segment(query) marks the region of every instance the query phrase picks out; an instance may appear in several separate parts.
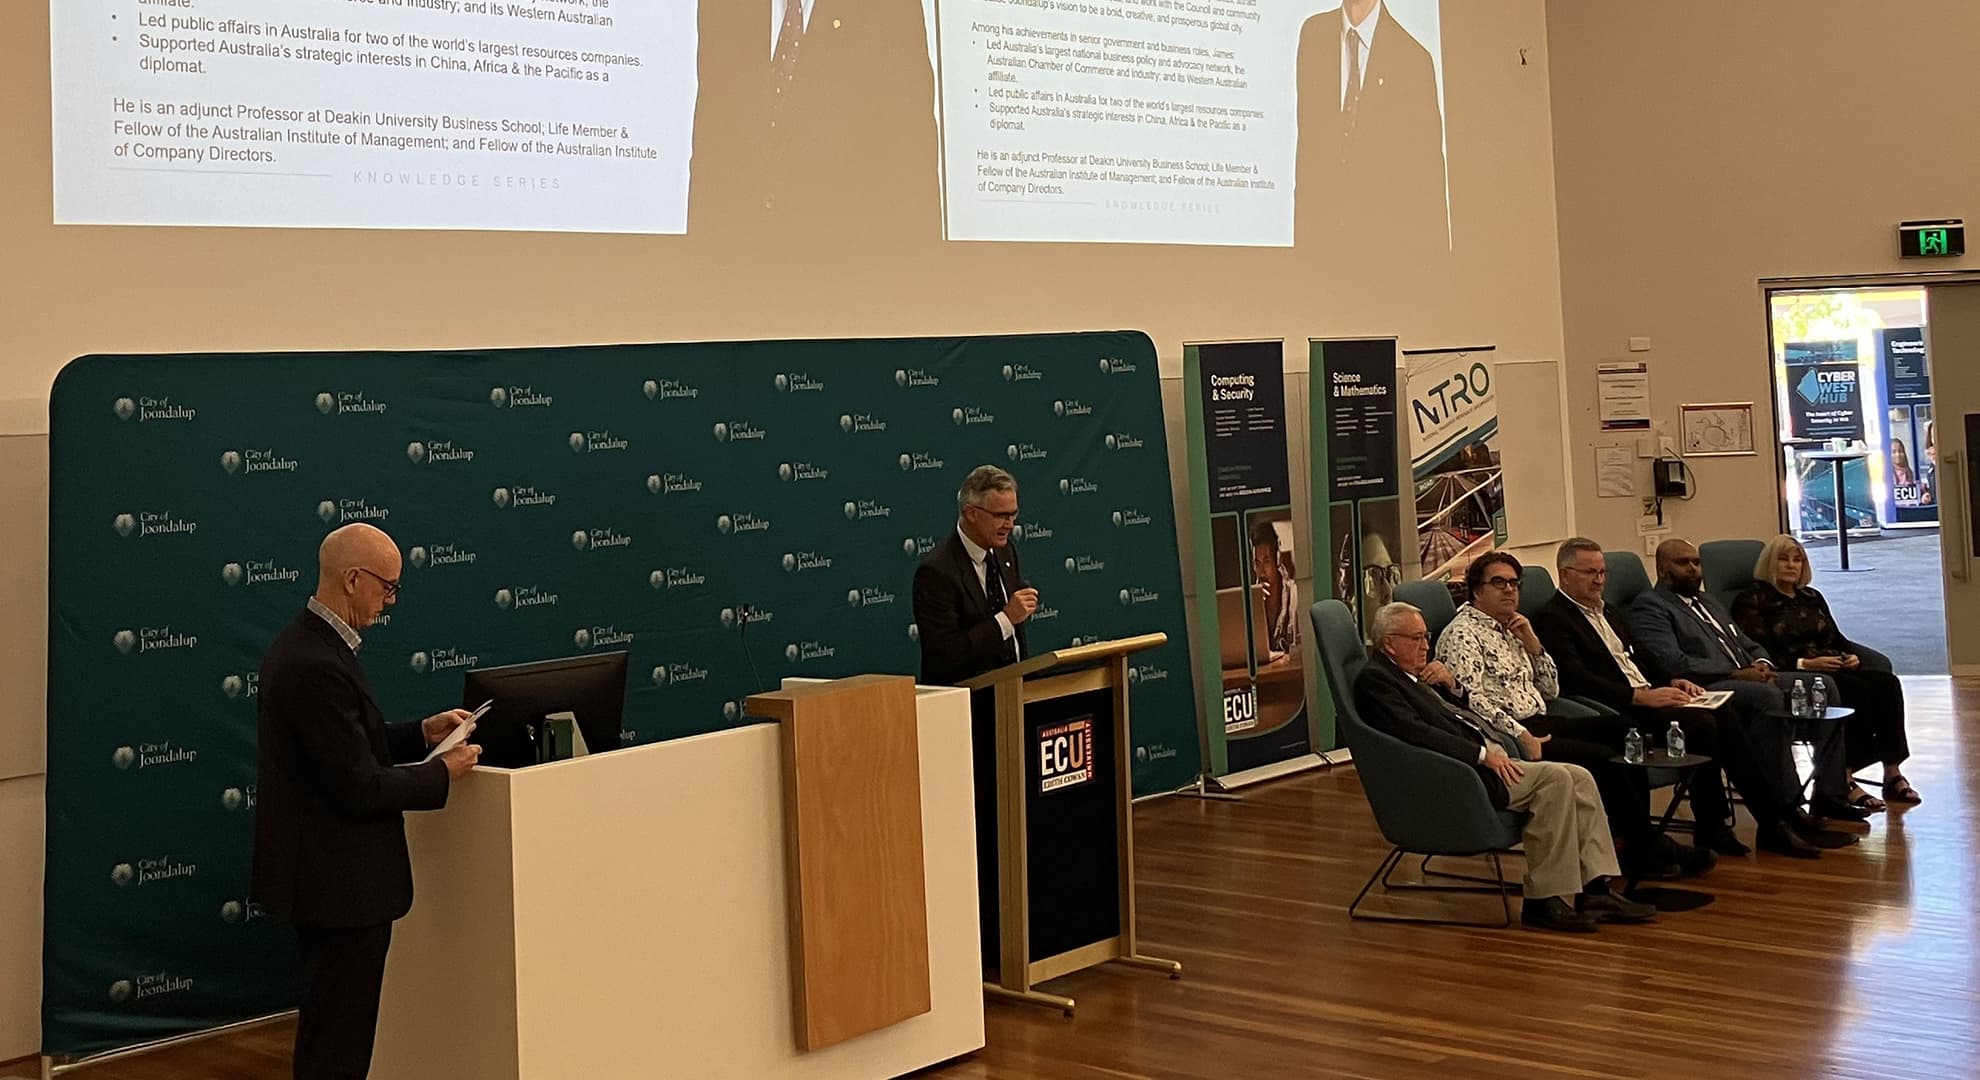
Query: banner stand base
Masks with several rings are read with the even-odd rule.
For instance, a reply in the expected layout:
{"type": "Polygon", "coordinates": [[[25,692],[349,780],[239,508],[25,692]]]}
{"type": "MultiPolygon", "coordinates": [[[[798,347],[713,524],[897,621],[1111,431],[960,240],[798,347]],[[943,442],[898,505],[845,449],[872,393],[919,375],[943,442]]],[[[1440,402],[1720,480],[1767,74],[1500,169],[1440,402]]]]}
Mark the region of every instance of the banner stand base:
{"type": "Polygon", "coordinates": [[[116,1059],[144,1054],[168,1047],[211,1038],[293,1018],[298,1014],[292,1009],[168,1038],[134,1045],[81,1058],[75,1058],[41,1055],[39,1059],[41,1080],[48,1080],[76,1069],[91,1067],[116,1059]]]}
{"type": "Polygon", "coordinates": [[[1243,796],[1227,791],[1221,781],[1207,772],[1200,772],[1192,782],[1176,790],[1171,794],[1209,800],[1234,802],[1243,801],[1243,796]]]}
{"type": "Polygon", "coordinates": [[[1327,753],[1311,752],[1281,761],[1226,775],[1217,779],[1223,789],[1235,789],[1296,774],[1313,769],[1331,766],[1334,762],[1327,753]]]}

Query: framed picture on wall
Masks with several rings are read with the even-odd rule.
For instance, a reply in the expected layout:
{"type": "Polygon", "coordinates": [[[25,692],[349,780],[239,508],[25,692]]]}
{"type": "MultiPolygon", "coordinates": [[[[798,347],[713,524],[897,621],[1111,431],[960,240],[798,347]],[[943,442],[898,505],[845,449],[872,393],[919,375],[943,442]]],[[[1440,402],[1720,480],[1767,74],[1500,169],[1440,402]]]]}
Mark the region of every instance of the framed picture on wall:
{"type": "Polygon", "coordinates": [[[1682,452],[1686,457],[1751,455],[1756,453],[1753,422],[1753,402],[1684,404],[1680,406],[1680,431],[1682,452]]]}

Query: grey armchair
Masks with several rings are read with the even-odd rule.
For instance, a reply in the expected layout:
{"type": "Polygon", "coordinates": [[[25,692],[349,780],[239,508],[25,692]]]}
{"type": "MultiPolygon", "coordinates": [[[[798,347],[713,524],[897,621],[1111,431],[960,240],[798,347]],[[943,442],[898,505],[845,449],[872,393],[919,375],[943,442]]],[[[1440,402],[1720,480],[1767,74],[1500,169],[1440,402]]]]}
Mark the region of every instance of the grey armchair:
{"type": "Polygon", "coordinates": [[[1445,755],[1397,739],[1363,723],[1354,704],[1353,682],[1368,659],[1354,616],[1340,601],[1329,599],[1312,605],[1311,615],[1318,652],[1336,711],[1339,731],[1352,752],[1355,766],[1378,827],[1392,847],[1348,907],[1352,919],[1467,925],[1494,925],[1488,922],[1361,912],[1360,905],[1378,879],[1386,892],[1436,891],[1497,893],[1501,897],[1502,927],[1511,925],[1512,909],[1508,893],[1518,886],[1505,879],[1500,857],[1520,843],[1529,814],[1494,809],[1474,768],[1445,755]],[[1432,874],[1428,869],[1429,858],[1437,856],[1489,856],[1494,874],[1491,879],[1432,874]],[[1391,882],[1390,875],[1408,853],[1424,855],[1424,874],[1485,883],[1476,885],[1443,885],[1391,882]]]}

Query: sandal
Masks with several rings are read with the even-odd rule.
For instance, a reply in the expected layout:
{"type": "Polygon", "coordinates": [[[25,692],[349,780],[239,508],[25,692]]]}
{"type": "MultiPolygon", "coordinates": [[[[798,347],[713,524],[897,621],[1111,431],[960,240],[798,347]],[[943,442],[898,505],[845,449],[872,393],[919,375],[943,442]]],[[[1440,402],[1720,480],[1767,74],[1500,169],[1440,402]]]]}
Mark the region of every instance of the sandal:
{"type": "Polygon", "coordinates": [[[1914,805],[1922,802],[1922,798],[1908,780],[1900,774],[1887,779],[1883,785],[1883,791],[1887,802],[1908,805],[1914,805]]]}
{"type": "Polygon", "coordinates": [[[1886,801],[1871,795],[1856,785],[1851,785],[1851,794],[1846,805],[1865,813],[1883,812],[1888,809],[1886,801]]]}

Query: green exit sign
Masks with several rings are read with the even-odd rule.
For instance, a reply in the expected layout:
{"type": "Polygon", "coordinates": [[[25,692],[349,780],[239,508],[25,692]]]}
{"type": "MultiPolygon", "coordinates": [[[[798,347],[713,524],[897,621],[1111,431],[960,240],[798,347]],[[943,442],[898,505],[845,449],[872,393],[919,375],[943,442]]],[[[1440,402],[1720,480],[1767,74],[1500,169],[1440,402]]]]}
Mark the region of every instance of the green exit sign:
{"type": "Polygon", "coordinates": [[[1944,219],[1946,220],[1902,222],[1899,227],[1900,257],[1951,257],[1964,255],[1964,228],[1962,219],[1944,219]]]}

